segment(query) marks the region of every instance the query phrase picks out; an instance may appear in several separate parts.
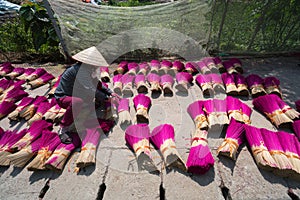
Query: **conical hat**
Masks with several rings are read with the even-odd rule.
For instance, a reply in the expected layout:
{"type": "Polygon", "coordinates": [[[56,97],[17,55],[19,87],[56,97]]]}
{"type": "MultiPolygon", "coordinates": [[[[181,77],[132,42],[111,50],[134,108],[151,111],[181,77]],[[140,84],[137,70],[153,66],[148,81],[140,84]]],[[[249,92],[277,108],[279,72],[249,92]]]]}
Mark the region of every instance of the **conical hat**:
{"type": "Polygon", "coordinates": [[[78,53],[71,57],[74,59],[83,63],[95,66],[107,66],[109,65],[106,61],[104,57],[102,55],[97,49],[95,46],[93,46],[89,48],[82,51],[78,53]]]}

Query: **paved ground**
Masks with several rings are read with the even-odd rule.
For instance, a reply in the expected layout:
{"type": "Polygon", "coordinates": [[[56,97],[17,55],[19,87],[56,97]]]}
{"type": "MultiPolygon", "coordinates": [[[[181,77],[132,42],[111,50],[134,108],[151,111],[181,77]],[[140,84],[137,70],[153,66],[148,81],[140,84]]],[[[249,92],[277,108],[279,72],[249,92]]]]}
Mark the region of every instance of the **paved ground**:
{"type": "MultiPolygon", "coordinates": [[[[286,191],[290,188],[300,197],[300,183],[288,178],[283,178],[259,169],[247,148],[243,145],[236,162],[223,157],[216,157],[216,150],[222,142],[221,134],[222,126],[209,131],[209,146],[215,159],[215,165],[207,174],[199,176],[176,170],[169,170],[163,169],[161,175],[144,171],[140,173],[133,153],[125,146],[124,132],[118,123],[108,136],[101,135],[101,141],[97,151],[97,161],[95,166],[88,167],[77,174],[73,172],[74,168],[74,163],[79,153],[75,153],[69,160],[64,170],[61,174],[49,171],[32,173],[26,170],[12,167],[0,167],[0,199],[37,199],[40,191],[44,186],[46,181],[50,179],[50,188],[43,199],[98,199],[101,194],[100,185],[105,183],[106,188],[103,199],[144,199],[148,200],[160,198],[160,186],[162,182],[165,190],[165,198],[169,200],[182,199],[224,199],[220,186],[223,181],[233,200],[244,199],[290,199],[286,191]]],[[[190,134],[195,126],[186,111],[187,106],[194,101],[203,98],[199,86],[195,85],[190,88],[188,96],[177,93],[172,97],[165,97],[161,95],[152,99],[152,106],[149,113],[151,130],[156,126],[163,123],[169,123],[173,125],[175,130],[177,148],[183,160],[187,161],[190,134]]],[[[300,62],[298,58],[280,58],[276,58],[243,60],[245,74],[256,73],[262,76],[274,75],[280,79],[284,100],[294,108],[294,101],[300,99],[300,88],[295,86],[299,84],[300,62]]],[[[253,125],[270,129],[276,129],[273,125],[259,113],[254,111],[251,118],[253,125]]],[[[34,96],[45,94],[49,86],[44,86],[31,92],[34,96]]],[[[45,67],[51,73],[58,75],[62,71],[54,67],[55,66],[45,67]]],[[[153,156],[156,164],[161,163],[161,156],[154,151],[153,156]]],[[[4,119],[0,122],[5,128],[9,127],[8,119],[4,119]]],[[[251,99],[243,99],[248,105],[252,106],[251,99]]],[[[131,113],[134,118],[134,110],[131,103],[131,113]]]]}

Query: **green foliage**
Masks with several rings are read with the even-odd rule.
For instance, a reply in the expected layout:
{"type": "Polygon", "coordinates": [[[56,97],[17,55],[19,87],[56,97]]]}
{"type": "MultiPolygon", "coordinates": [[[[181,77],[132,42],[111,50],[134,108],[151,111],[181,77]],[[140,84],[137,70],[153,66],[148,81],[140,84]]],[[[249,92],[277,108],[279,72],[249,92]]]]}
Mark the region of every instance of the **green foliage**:
{"type": "MultiPolygon", "coordinates": [[[[130,7],[141,6],[154,4],[156,3],[150,0],[132,0],[124,1],[120,2],[116,0],[108,0],[107,6],[108,5],[112,6],[125,7],[130,7]]],[[[102,5],[104,5],[107,3],[102,3],[102,5]]]]}

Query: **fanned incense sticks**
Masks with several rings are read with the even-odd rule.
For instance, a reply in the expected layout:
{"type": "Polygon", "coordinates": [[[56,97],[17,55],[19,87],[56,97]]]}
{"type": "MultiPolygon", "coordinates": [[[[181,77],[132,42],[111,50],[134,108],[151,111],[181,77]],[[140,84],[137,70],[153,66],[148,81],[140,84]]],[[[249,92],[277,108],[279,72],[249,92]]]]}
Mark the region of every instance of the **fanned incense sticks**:
{"type": "Polygon", "coordinates": [[[31,89],[34,89],[46,84],[51,80],[55,78],[53,75],[47,72],[45,73],[38,78],[32,81],[31,80],[28,84],[31,86],[31,89]]]}
{"type": "Polygon", "coordinates": [[[148,123],[149,121],[148,110],[151,104],[151,99],[147,96],[143,94],[139,94],[133,98],[134,106],[136,110],[136,114],[137,122],[140,123],[148,123]]]}
{"type": "Polygon", "coordinates": [[[127,73],[132,75],[136,75],[137,71],[138,71],[138,67],[139,67],[137,63],[133,62],[129,63],[128,64],[128,72],[127,73]]]}
{"type": "Polygon", "coordinates": [[[150,68],[149,64],[146,62],[141,63],[139,65],[139,69],[138,74],[142,74],[146,76],[146,75],[148,72],[150,68]]]}
{"type": "Polygon", "coordinates": [[[169,70],[170,70],[172,66],[172,62],[171,62],[167,60],[162,60],[161,63],[161,65],[158,71],[159,74],[162,75],[167,74],[169,70]]]}
{"type": "Polygon", "coordinates": [[[100,72],[100,80],[103,82],[110,82],[109,68],[104,66],[102,66],[99,68],[100,72]]]}
{"type": "Polygon", "coordinates": [[[121,82],[122,80],[123,87],[122,92],[124,95],[133,96],[133,83],[135,76],[128,74],[124,74],[122,77],[121,82]]]}
{"type": "Polygon", "coordinates": [[[259,76],[255,74],[251,74],[246,77],[246,81],[251,92],[252,97],[255,98],[259,96],[265,95],[266,93],[266,92],[263,85],[263,79],[259,76]]]}
{"type": "Polygon", "coordinates": [[[237,151],[240,145],[245,141],[244,124],[236,121],[234,118],[231,118],[229,125],[226,132],[226,136],[223,142],[217,150],[217,154],[220,155],[226,156],[234,160],[236,160],[236,157],[237,151]]]}
{"type": "Polygon", "coordinates": [[[135,86],[137,89],[138,93],[146,93],[148,92],[148,88],[146,84],[146,79],[145,75],[141,74],[139,74],[135,76],[135,86]]]}
{"type": "Polygon", "coordinates": [[[184,67],[184,70],[182,71],[187,72],[191,74],[194,75],[198,73],[197,66],[198,65],[194,62],[187,62],[184,67]]]}
{"type": "Polygon", "coordinates": [[[219,71],[215,64],[215,63],[212,57],[206,57],[202,59],[208,68],[212,73],[218,73],[219,71]]]}
{"type": "Polygon", "coordinates": [[[236,58],[231,58],[229,61],[231,62],[234,67],[234,68],[238,73],[242,74],[243,72],[242,63],[240,59],[236,58]]]}
{"type": "Polygon", "coordinates": [[[125,74],[128,69],[127,67],[128,63],[127,61],[123,61],[121,62],[120,62],[117,68],[114,72],[114,75],[121,74],[125,74]]]}
{"type": "Polygon", "coordinates": [[[149,63],[150,67],[150,73],[154,73],[157,74],[160,67],[160,61],[156,60],[153,60],[149,63]]]}
{"type": "Polygon", "coordinates": [[[196,174],[204,174],[209,171],[209,170],[214,164],[214,159],[209,148],[208,143],[207,136],[208,132],[205,130],[196,129],[192,135],[192,139],[191,146],[186,165],[189,173],[190,172],[196,174]]]}
{"type": "Polygon", "coordinates": [[[186,72],[180,72],[176,74],[176,77],[177,85],[174,87],[178,90],[182,92],[187,92],[192,83],[193,80],[193,76],[190,74],[186,72]]]}
{"type": "Polygon", "coordinates": [[[6,101],[2,101],[4,102],[0,103],[0,120],[7,116],[9,114],[17,108],[17,107],[14,102],[6,101]]]}
{"type": "Polygon", "coordinates": [[[275,94],[279,96],[281,98],[282,98],[282,94],[279,84],[280,86],[280,81],[276,77],[270,76],[272,77],[268,77],[264,78],[263,83],[265,89],[268,94],[275,94]]]}
{"type": "Polygon", "coordinates": [[[203,74],[210,74],[211,72],[207,66],[206,65],[204,61],[199,61],[198,63],[197,61],[198,71],[199,71],[203,74]]]}
{"type": "Polygon", "coordinates": [[[213,57],[213,60],[220,73],[225,73],[226,71],[225,67],[223,66],[222,61],[219,57],[213,57]]]}
{"type": "Polygon", "coordinates": [[[163,124],[154,128],[152,131],[150,139],[151,141],[155,146],[155,147],[159,149],[163,157],[167,167],[174,167],[186,171],[186,167],[184,162],[183,161],[176,148],[176,146],[174,137],[174,129],[172,125],[168,124],[163,124]]]}
{"type": "Polygon", "coordinates": [[[242,109],[243,121],[245,124],[249,124],[251,123],[250,116],[251,118],[252,109],[246,104],[242,102],[241,107],[242,109]]]}
{"type": "Polygon", "coordinates": [[[139,124],[135,125],[132,125],[127,128],[125,132],[125,138],[126,142],[128,145],[134,152],[137,160],[138,166],[140,170],[144,169],[148,171],[157,171],[157,169],[154,163],[153,164],[150,148],[150,143],[149,139],[150,135],[150,130],[148,125],[146,124],[139,124]]]}
{"type": "Polygon", "coordinates": [[[18,76],[19,76],[24,73],[25,69],[21,67],[17,67],[13,69],[13,71],[5,75],[7,78],[14,79],[18,76]]]}
{"type": "Polygon", "coordinates": [[[239,72],[235,69],[235,68],[233,64],[230,60],[226,60],[228,61],[223,61],[222,63],[228,74],[234,74],[239,72]]]}
{"type": "Polygon", "coordinates": [[[1,98],[0,102],[6,101],[9,102],[16,102],[22,99],[27,96],[28,96],[28,93],[24,91],[21,87],[22,86],[16,86],[16,87],[8,91],[6,91],[1,95],[0,100],[1,98]]]}
{"type": "Polygon", "coordinates": [[[214,74],[209,74],[209,75],[211,78],[211,83],[214,90],[216,93],[216,91],[221,92],[225,92],[225,90],[221,76],[218,74],[212,73],[214,74]]]}
{"type": "Polygon", "coordinates": [[[75,148],[79,147],[81,142],[79,137],[77,133],[72,133],[71,135],[72,139],[72,143],[70,144],[66,144],[60,143],[49,158],[46,160],[45,165],[46,168],[51,170],[58,171],[62,171],[68,158],[72,152],[75,148]]]}
{"type": "Polygon", "coordinates": [[[300,114],[300,113],[296,111],[296,110],[292,108],[287,104],[279,97],[277,97],[273,95],[273,96],[283,113],[289,117],[290,119],[294,120],[298,118],[299,118],[300,114]]]}
{"type": "Polygon", "coordinates": [[[44,130],[42,133],[41,139],[40,140],[40,144],[36,157],[27,165],[27,169],[30,171],[46,170],[44,169],[46,169],[44,165],[45,165],[46,160],[51,156],[53,152],[56,148],[61,142],[59,137],[57,133],[56,132],[52,132],[49,130],[44,130]]]}
{"type": "Polygon", "coordinates": [[[182,71],[183,69],[184,71],[184,65],[181,61],[177,60],[175,61],[174,61],[171,68],[168,72],[168,73],[174,77],[175,77],[175,76],[177,73],[182,71]]]}
{"type": "Polygon", "coordinates": [[[285,115],[277,103],[277,100],[278,96],[273,94],[269,94],[271,95],[266,95],[258,97],[253,100],[253,104],[256,109],[265,114],[272,123],[277,127],[284,124],[294,122],[286,115],[285,115]]]}
{"type": "Polygon", "coordinates": [[[51,104],[48,102],[42,102],[37,109],[35,114],[34,114],[32,118],[27,121],[27,124],[30,125],[34,122],[42,119],[45,113],[51,108],[51,104]]]}
{"type": "Polygon", "coordinates": [[[236,96],[238,95],[238,91],[234,80],[234,76],[233,74],[225,73],[224,73],[220,76],[222,76],[222,79],[226,87],[226,94],[229,95],[236,96]]]}
{"type": "Polygon", "coordinates": [[[242,103],[239,99],[229,96],[226,97],[227,111],[229,119],[233,118],[238,121],[240,122],[244,122],[243,115],[242,107],[242,103]]]}
{"type": "Polygon", "coordinates": [[[129,126],[130,124],[131,126],[132,121],[130,113],[129,100],[130,99],[124,98],[123,98],[119,101],[118,110],[119,121],[121,125],[125,125],[124,124],[129,126]]]}
{"type": "Polygon", "coordinates": [[[120,95],[121,95],[121,92],[123,88],[122,79],[122,75],[120,74],[116,75],[113,77],[113,88],[114,92],[120,95]]]}
{"type": "Polygon", "coordinates": [[[160,85],[160,76],[156,74],[152,73],[151,73],[147,75],[147,80],[149,83],[151,87],[150,90],[153,92],[161,92],[162,89],[160,85]]]}
{"type": "Polygon", "coordinates": [[[246,80],[244,76],[240,74],[235,74],[234,76],[236,85],[237,87],[238,95],[243,96],[249,96],[249,92],[246,80]]]}
{"type": "Polygon", "coordinates": [[[36,70],[28,76],[26,77],[26,81],[29,82],[34,80],[40,77],[44,74],[48,72],[44,69],[42,68],[36,68],[38,69],[34,69],[36,70]]]}
{"type": "Polygon", "coordinates": [[[15,78],[18,80],[26,80],[27,77],[35,71],[35,69],[33,68],[26,68],[23,73],[23,74],[15,78]]]}
{"type": "Polygon", "coordinates": [[[211,82],[211,76],[209,75],[204,75],[200,74],[195,78],[197,79],[195,79],[198,86],[202,89],[203,95],[208,96],[214,94],[214,92],[211,82]]]}
{"type": "Polygon", "coordinates": [[[0,71],[0,76],[4,76],[12,72],[14,68],[11,64],[12,63],[7,62],[5,64],[4,62],[1,66],[0,71]]]}
{"type": "Polygon", "coordinates": [[[272,171],[276,168],[278,168],[277,164],[271,155],[266,146],[260,129],[249,125],[244,125],[246,138],[249,145],[251,149],[253,155],[256,162],[259,167],[265,170],[272,171]]]}
{"type": "Polygon", "coordinates": [[[13,80],[1,79],[0,82],[0,94],[1,94],[5,91],[11,86],[15,83],[14,82],[13,80]]]}
{"type": "Polygon", "coordinates": [[[160,80],[162,88],[165,95],[173,95],[173,88],[172,90],[174,83],[174,79],[171,75],[167,74],[161,76],[161,82],[160,80]]]}
{"type": "Polygon", "coordinates": [[[28,119],[32,118],[40,104],[40,103],[45,102],[47,102],[48,101],[46,97],[42,96],[37,96],[34,101],[20,112],[19,116],[20,118],[24,118],[26,120],[30,120],[28,119]]]}
{"type": "Polygon", "coordinates": [[[24,97],[18,105],[16,109],[8,115],[8,119],[13,120],[18,120],[19,118],[19,114],[20,112],[34,101],[34,98],[30,97],[25,97],[25,99],[24,97]]]}
{"type": "Polygon", "coordinates": [[[204,109],[208,120],[209,126],[210,128],[215,125],[222,125],[230,123],[227,115],[226,100],[214,99],[209,99],[211,100],[206,100],[204,103],[204,109]]]}
{"type": "Polygon", "coordinates": [[[208,128],[208,121],[205,114],[203,110],[204,104],[204,102],[202,101],[196,101],[194,102],[188,106],[187,111],[193,120],[195,124],[196,129],[207,130],[208,128]]]}

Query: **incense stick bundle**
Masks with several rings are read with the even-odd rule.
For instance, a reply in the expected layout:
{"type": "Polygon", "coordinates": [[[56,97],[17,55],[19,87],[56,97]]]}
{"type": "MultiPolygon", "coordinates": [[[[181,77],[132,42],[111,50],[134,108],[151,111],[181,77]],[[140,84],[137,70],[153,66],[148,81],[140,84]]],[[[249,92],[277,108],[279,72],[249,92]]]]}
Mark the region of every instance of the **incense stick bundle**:
{"type": "Polygon", "coordinates": [[[265,114],[270,121],[277,127],[278,127],[281,125],[288,123],[292,123],[293,121],[282,111],[277,103],[276,98],[277,100],[278,96],[273,94],[269,94],[271,95],[266,95],[258,97],[253,100],[253,104],[256,109],[261,112],[265,114]]]}
{"type": "Polygon", "coordinates": [[[278,168],[278,166],[265,145],[265,143],[260,129],[249,125],[244,125],[246,138],[248,143],[250,147],[255,160],[258,166],[263,169],[268,171],[272,171],[276,168],[278,168]]]}
{"type": "Polygon", "coordinates": [[[36,112],[37,108],[39,107],[42,102],[48,102],[47,98],[43,96],[36,96],[36,97],[33,102],[22,110],[19,115],[20,118],[24,118],[26,121],[33,117],[36,112]]]}
{"type": "Polygon", "coordinates": [[[28,120],[27,123],[29,126],[34,122],[42,119],[45,113],[51,108],[51,104],[48,102],[42,102],[37,109],[36,112],[31,119],[28,120]]]}
{"type": "Polygon", "coordinates": [[[121,95],[121,92],[123,88],[122,79],[122,75],[120,74],[116,75],[114,75],[113,80],[113,88],[114,92],[120,95],[121,95]]]}
{"type": "Polygon", "coordinates": [[[16,130],[14,131],[6,130],[3,134],[0,141],[0,166],[9,166],[10,162],[10,160],[6,157],[9,155],[14,152],[11,148],[11,146],[15,144],[18,140],[24,136],[27,130],[28,129],[24,129],[18,132],[16,130]]]}
{"type": "Polygon", "coordinates": [[[34,68],[25,68],[25,69],[22,75],[21,75],[15,78],[18,80],[26,80],[27,77],[32,74],[35,70],[34,68]]]}
{"type": "Polygon", "coordinates": [[[48,93],[48,98],[53,97],[56,89],[58,86],[60,81],[61,75],[57,77],[55,82],[51,88],[51,89],[48,93]]]}
{"type": "Polygon", "coordinates": [[[128,62],[127,61],[123,61],[119,63],[117,68],[114,72],[114,75],[121,74],[125,74],[127,72],[128,68],[127,69],[128,62]]]}
{"type": "Polygon", "coordinates": [[[197,63],[198,69],[197,67],[198,71],[199,71],[203,74],[210,74],[211,72],[207,66],[206,65],[204,61],[202,60],[198,62],[197,63]]]}
{"type": "Polygon", "coordinates": [[[292,125],[294,132],[298,139],[300,140],[300,120],[296,120],[298,121],[294,121],[292,125]]]}
{"type": "Polygon", "coordinates": [[[282,97],[282,93],[280,87],[280,83],[279,79],[276,78],[276,77],[270,76],[272,77],[268,77],[264,78],[263,83],[265,89],[268,94],[275,94],[279,96],[281,99],[282,97]]]}
{"type": "Polygon", "coordinates": [[[233,74],[225,73],[224,73],[220,76],[222,76],[222,79],[226,87],[226,93],[227,95],[236,96],[238,95],[238,90],[235,83],[233,74]]]}
{"type": "Polygon", "coordinates": [[[56,119],[59,112],[60,112],[61,108],[58,104],[53,105],[48,111],[47,109],[47,112],[43,115],[42,119],[50,122],[54,123],[55,119],[56,119]]]}
{"type": "Polygon", "coordinates": [[[225,100],[217,99],[213,99],[213,101],[215,112],[213,112],[213,115],[217,115],[216,116],[218,120],[218,122],[220,125],[225,124],[229,124],[229,119],[227,113],[227,109],[226,100],[224,99],[225,100]]]}
{"type": "Polygon", "coordinates": [[[1,66],[0,71],[0,76],[4,76],[12,72],[14,68],[11,64],[12,63],[7,62],[5,64],[4,62],[1,66]]]}
{"type": "Polygon", "coordinates": [[[0,82],[0,94],[1,94],[14,84],[14,81],[13,80],[1,79],[0,82]]]}
{"type": "Polygon", "coordinates": [[[172,67],[172,62],[171,62],[167,60],[162,60],[161,63],[161,65],[158,71],[159,75],[163,75],[168,73],[168,72],[172,67]]]}
{"type": "Polygon", "coordinates": [[[249,96],[249,92],[246,80],[244,76],[240,74],[235,74],[234,76],[236,85],[237,87],[238,95],[243,96],[249,96]]]}
{"type": "Polygon", "coordinates": [[[60,74],[58,77],[56,77],[53,79],[49,81],[49,88],[51,88],[57,83],[58,85],[57,81],[58,82],[61,76],[60,74]]]}
{"type": "Polygon", "coordinates": [[[139,94],[133,98],[134,106],[136,110],[136,114],[137,122],[140,123],[148,123],[149,121],[148,111],[150,107],[151,103],[151,99],[147,96],[143,94],[139,94]]]}
{"type": "Polygon", "coordinates": [[[219,72],[218,68],[217,68],[215,63],[212,57],[206,57],[202,59],[208,68],[212,73],[219,73],[219,72]]]}
{"type": "Polygon", "coordinates": [[[4,131],[0,126],[0,142],[1,140],[1,139],[4,133],[4,131]]]}
{"type": "Polygon", "coordinates": [[[187,111],[192,119],[193,119],[196,129],[205,130],[209,129],[208,128],[208,121],[206,116],[203,110],[204,106],[204,102],[202,101],[195,101],[188,106],[187,111]]]}
{"type": "Polygon", "coordinates": [[[42,135],[40,140],[40,144],[36,157],[27,165],[27,169],[30,171],[46,170],[44,169],[46,169],[44,165],[45,165],[46,160],[51,156],[53,152],[56,148],[61,142],[59,137],[57,133],[56,132],[52,132],[49,130],[43,130],[42,135]]]}
{"type": "Polygon", "coordinates": [[[265,95],[266,93],[266,92],[263,85],[263,79],[259,76],[255,74],[251,74],[246,77],[246,81],[251,92],[252,97],[255,98],[259,96],[265,95]]]}
{"type": "Polygon", "coordinates": [[[284,151],[284,153],[292,165],[292,169],[298,174],[298,177],[300,174],[300,157],[298,151],[299,148],[300,150],[300,144],[298,140],[295,135],[283,131],[279,131],[281,132],[278,132],[278,138],[281,145],[284,151]]]}
{"type": "Polygon", "coordinates": [[[205,75],[200,74],[196,76],[196,80],[195,78],[197,84],[201,89],[203,93],[203,95],[208,96],[213,94],[214,92],[211,82],[211,76],[209,74],[205,75]]]}
{"type": "Polygon", "coordinates": [[[274,98],[276,101],[276,102],[279,106],[283,113],[289,117],[290,119],[294,120],[298,118],[299,118],[300,114],[300,113],[296,111],[296,110],[292,108],[279,97],[274,96],[274,98]]]}
{"type": "Polygon", "coordinates": [[[177,73],[175,77],[176,77],[177,86],[176,84],[175,88],[178,90],[182,92],[188,92],[188,90],[191,85],[193,81],[193,76],[190,74],[186,72],[181,72],[177,73]]]}
{"type": "Polygon", "coordinates": [[[150,70],[150,66],[149,65],[147,62],[143,62],[139,64],[139,69],[138,74],[142,74],[146,76],[149,70],[150,70]]]}
{"type": "Polygon", "coordinates": [[[156,60],[151,60],[150,64],[149,62],[150,68],[150,73],[153,73],[158,74],[158,73],[160,66],[160,61],[156,60]]]}
{"type": "Polygon", "coordinates": [[[228,61],[223,61],[222,63],[228,74],[234,74],[239,72],[235,69],[235,68],[233,64],[230,60],[226,60],[228,61]]]}
{"type": "Polygon", "coordinates": [[[52,124],[47,122],[44,120],[40,120],[32,123],[30,127],[24,136],[11,147],[14,151],[18,151],[27,146],[40,137],[43,131],[44,130],[48,130],[52,129],[52,124]]]}
{"type": "Polygon", "coordinates": [[[133,83],[135,76],[128,74],[124,74],[122,77],[121,81],[122,81],[123,88],[122,89],[122,93],[125,95],[129,96],[133,96],[133,83]]]}
{"type": "Polygon", "coordinates": [[[40,77],[44,74],[48,72],[44,69],[42,68],[36,68],[38,69],[34,69],[36,70],[28,76],[26,77],[26,81],[29,82],[34,80],[40,77]]]}
{"type": "Polygon", "coordinates": [[[261,130],[262,136],[264,140],[266,146],[271,155],[277,164],[279,170],[275,170],[276,174],[278,174],[282,176],[286,176],[292,173],[291,169],[292,170],[293,169],[292,165],[287,157],[284,153],[284,151],[280,143],[279,138],[278,132],[274,132],[263,128],[261,130]]]}
{"type": "Polygon", "coordinates": [[[225,67],[223,65],[222,60],[218,57],[213,57],[213,60],[220,73],[225,73],[226,71],[225,67]]]}
{"type": "Polygon", "coordinates": [[[169,124],[163,124],[158,126],[153,129],[151,135],[150,140],[155,146],[155,147],[159,149],[162,155],[167,167],[173,167],[186,171],[186,166],[176,148],[175,140],[174,137],[175,137],[174,130],[173,126],[169,124]]]}
{"type": "Polygon", "coordinates": [[[242,103],[239,99],[229,96],[226,97],[227,111],[229,119],[233,118],[238,121],[240,122],[244,122],[243,114],[242,109],[242,103]]]}
{"type": "Polygon", "coordinates": [[[198,73],[197,66],[198,65],[194,62],[187,62],[184,67],[184,70],[182,71],[187,72],[191,74],[194,75],[198,73]]]}
{"type": "Polygon", "coordinates": [[[72,152],[75,148],[79,147],[81,142],[79,137],[77,133],[72,133],[71,135],[72,139],[72,143],[70,144],[66,144],[60,143],[56,148],[50,157],[46,160],[45,165],[44,165],[46,169],[48,169],[56,171],[62,171],[68,158],[72,152]]]}
{"type": "Polygon", "coordinates": [[[148,88],[146,84],[146,79],[145,75],[141,74],[139,74],[135,76],[135,86],[137,89],[138,93],[146,93],[148,92],[148,88]]]}
{"type": "Polygon", "coordinates": [[[17,108],[17,107],[14,102],[6,101],[4,101],[0,103],[0,120],[7,116],[9,114],[17,108]]]}
{"type": "Polygon", "coordinates": [[[171,75],[167,74],[161,76],[161,81],[160,79],[161,85],[165,96],[166,95],[173,95],[173,88],[172,90],[174,83],[174,79],[171,75]]]}
{"type": "Polygon", "coordinates": [[[238,73],[242,74],[243,72],[242,63],[240,59],[236,58],[231,58],[229,61],[233,64],[234,68],[238,73]]]}
{"type": "Polygon", "coordinates": [[[119,120],[121,125],[128,125],[128,126],[132,124],[132,119],[131,119],[129,103],[129,99],[125,98],[122,98],[119,102],[118,108],[118,112],[119,120]]]}
{"type": "Polygon", "coordinates": [[[298,100],[296,101],[295,102],[296,109],[299,113],[300,111],[300,100],[298,100]]]}
{"type": "Polygon", "coordinates": [[[243,103],[241,105],[242,110],[243,122],[246,124],[250,124],[251,122],[250,118],[252,113],[252,110],[247,104],[243,103]]]}
{"type": "Polygon", "coordinates": [[[30,97],[25,97],[25,99],[24,97],[13,112],[12,112],[8,115],[8,119],[13,120],[18,120],[19,118],[19,114],[20,112],[34,101],[34,98],[30,97]]]}
{"type": "Polygon", "coordinates": [[[109,68],[104,66],[102,66],[99,68],[100,72],[100,80],[103,82],[110,82],[109,68]]]}
{"type": "Polygon", "coordinates": [[[238,122],[233,118],[231,118],[230,122],[227,129],[225,138],[223,142],[217,150],[217,154],[220,155],[222,155],[230,158],[234,160],[236,160],[236,157],[237,151],[239,147],[245,140],[245,131],[243,123],[238,122]]]}
{"type": "Polygon", "coordinates": [[[14,79],[18,76],[19,76],[24,73],[25,69],[21,67],[17,67],[13,69],[12,72],[9,73],[5,75],[6,77],[10,79],[14,79]]]}
{"type": "Polygon", "coordinates": [[[132,125],[127,128],[125,132],[125,140],[128,146],[134,151],[137,161],[140,170],[145,169],[149,171],[156,171],[157,169],[154,163],[153,162],[150,149],[150,143],[149,139],[150,135],[150,130],[147,124],[138,124],[136,125],[132,125]]]}
{"type": "Polygon", "coordinates": [[[207,136],[208,132],[205,130],[196,129],[193,134],[192,137],[192,141],[191,146],[186,165],[189,172],[197,174],[204,174],[209,171],[209,170],[214,164],[214,159],[209,148],[208,143],[207,136]]]}
{"type": "Polygon", "coordinates": [[[181,61],[177,60],[173,62],[172,65],[172,66],[168,72],[168,74],[169,74],[174,77],[175,77],[175,75],[179,72],[183,71],[185,67],[184,66],[184,65],[181,61]]]}
{"type": "Polygon", "coordinates": [[[22,99],[27,96],[28,96],[28,93],[23,90],[22,87],[17,85],[18,86],[11,86],[11,89],[4,91],[4,92],[0,97],[0,102],[6,101],[9,102],[16,102],[22,99]]]}
{"type": "Polygon", "coordinates": [[[128,72],[127,73],[132,75],[136,75],[136,74],[138,70],[139,65],[135,62],[130,62],[132,63],[128,63],[128,72]]]}
{"type": "Polygon", "coordinates": [[[1,64],[0,67],[0,71],[3,71],[1,70],[8,67],[12,67],[12,64],[9,62],[5,62],[1,64]]]}
{"type": "Polygon", "coordinates": [[[98,129],[98,127],[94,128],[87,128],[85,137],[82,142],[81,151],[77,160],[76,161],[76,166],[79,168],[83,168],[88,166],[93,165],[96,163],[96,150],[100,140],[100,136],[101,134],[98,129]]]}
{"type": "Polygon", "coordinates": [[[151,72],[151,74],[150,72],[147,76],[147,80],[151,87],[150,88],[151,91],[154,92],[161,92],[162,90],[161,86],[160,85],[160,76],[156,74],[151,72]]]}
{"type": "Polygon", "coordinates": [[[218,74],[213,73],[209,75],[211,78],[211,83],[214,90],[216,93],[216,91],[221,92],[225,92],[225,90],[223,82],[221,76],[218,74]]]}
{"type": "Polygon", "coordinates": [[[53,75],[47,72],[45,72],[45,73],[36,79],[32,81],[31,81],[28,83],[31,87],[31,89],[34,89],[46,84],[51,80],[55,78],[53,75]]]}

